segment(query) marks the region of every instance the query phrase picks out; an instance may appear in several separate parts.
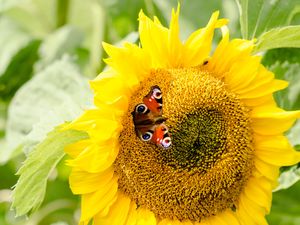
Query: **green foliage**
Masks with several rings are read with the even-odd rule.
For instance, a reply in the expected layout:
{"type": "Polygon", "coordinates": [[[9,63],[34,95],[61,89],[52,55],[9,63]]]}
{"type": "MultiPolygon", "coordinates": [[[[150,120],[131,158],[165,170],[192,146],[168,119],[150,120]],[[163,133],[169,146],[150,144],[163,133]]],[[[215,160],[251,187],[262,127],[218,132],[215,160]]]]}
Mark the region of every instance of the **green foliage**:
{"type": "Polygon", "coordinates": [[[273,0],[275,1],[267,0],[236,0],[239,6],[240,16],[241,30],[243,38],[248,39],[252,39],[259,36],[265,32],[270,30],[273,28],[286,26],[292,23],[294,16],[298,13],[293,9],[299,8],[300,0],[273,0]]]}
{"type": "Polygon", "coordinates": [[[76,51],[80,46],[83,41],[83,33],[77,28],[73,26],[67,25],[62,27],[61,27],[56,30],[45,38],[39,49],[40,60],[37,62],[36,69],[38,71],[46,67],[57,60],[62,58],[64,55],[68,55],[72,56],[76,60],[80,60],[76,51]]]}
{"type": "Polygon", "coordinates": [[[275,96],[277,103],[282,107],[287,110],[295,110],[300,108],[300,83],[298,82],[300,75],[300,60],[299,49],[288,48],[290,49],[275,49],[270,51],[265,55],[263,59],[263,63],[275,74],[276,78],[285,80],[289,81],[289,87],[283,90],[276,93],[275,96]]]}
{"type": "Polygon", "coordinates": [[[295,19],[297,19],[296,15],[299,13],[300,5],[300,0],[277,0],[273,1],[269,0],[236,0],[238,4],[240,13],[240,18],[241,30],[243,38],[248,39],[258,38],[256,49],[257,52],[275,48],[286,47],[300,47],[300,26],[289,26],[290,24],[294,24],[295,19]]]}
{"type": "Polygon", "coordinates": [[[275,28],[271,30],[264,33],[260,36],[256,45],[256,50],[257,52],[275,48],[290,47],[299,48],[300,46],[300,26],[288,26],[280,28],[275,28]]]}
{"type": "Polygon", "coordinates": [[[27,45],[30,40],[30,35],[27,34],[18,27],[11,19],[3,17],[1,17],[0,24],[0,34],[1,32],[0,39],[0,78],[6,70],[11,61],[16,54],[27,45]]]}
{"type": "Polygon", "coordinates": [[[0,77],[0,92],[1,100],[5,101],[11,98],[20,87],[28,80],[32,77],[33,73],[33,64],[37,61],[38,57],[37,51],[41,42],[37,40],[32,40],[34,41],[29,42],[27,46],[19,50],[19,51],[11,60],[5,72],[0,77]]]}
{"type": "Polygon", "coordinates": [[[300,205],[299,203],[300,199],[299,195],[300,189],[300,181],[293,186],[286,190],[282,190],[274,193],[273,198],[273,202],[271,210],[271,215],[267,216],[267,220],[268,220],[270,225],[299,225],[300,221],[300,205]]]}
{"type": "Polygon", "coordinates": [[[58,128],[48,134],[46,139],[36,146],[36,148],[30,153],[22,166],[17,173],[20,177],[15,187],[13,194],[13,199],[12,206],[16,211],[17,216],[28,214],[27,213],[35,211],[41,204],[44,198],[45,194],[47,181],[49,176],[51,172],[56,166],[59,161],[63,158],[64,154],[64,147],[67,145],[86,138],[88,137],[86,133],[82,132],[69,130],[66,131],[62,131],[58,128]]]}
{"type": "Polygon", "coordinates": [[[7,147],[5,153],[7,158],[16,149],[21,145],[26,153],[30,152],[33,147],[43,139],[52,128],[66,121],[71,121],[81,114],[84,108],[91,103],[91,93],[86,79],[81,75],[77,66],[69,58],[65,58],[53,63],[38,73],[18,91],[9,107],[6,133],[7,147]]]}
{"type": "Polygon", "coordinates": [[[296,165],[281,173],[280,177],[279,178],[279,186],[273,191],[284,189],[286,189],[290,187],[296,183],[296,182],[300,180],[300,167],[296,165]]]}

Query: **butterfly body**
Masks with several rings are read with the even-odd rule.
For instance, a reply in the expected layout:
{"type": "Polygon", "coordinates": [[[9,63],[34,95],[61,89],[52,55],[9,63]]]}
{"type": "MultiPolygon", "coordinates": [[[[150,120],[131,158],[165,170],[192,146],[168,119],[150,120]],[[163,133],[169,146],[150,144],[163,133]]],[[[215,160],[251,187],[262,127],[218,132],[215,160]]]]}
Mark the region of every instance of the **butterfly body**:
{"type": "Polygon", "coordinates": [[[134,111],[132,112],[134,125],[135,127],[135,131],[138,137],[143,141],[150,141],[155,144],[166,148],[170,147],[171,143],[171,139],[169,135],[167,126],[163,123],[167,120],[162,115],[162,105],[163,107],[161,89],[157,86],[152,86],[149,92],[143,99],[143,103],[136,105],[134,111]]]}

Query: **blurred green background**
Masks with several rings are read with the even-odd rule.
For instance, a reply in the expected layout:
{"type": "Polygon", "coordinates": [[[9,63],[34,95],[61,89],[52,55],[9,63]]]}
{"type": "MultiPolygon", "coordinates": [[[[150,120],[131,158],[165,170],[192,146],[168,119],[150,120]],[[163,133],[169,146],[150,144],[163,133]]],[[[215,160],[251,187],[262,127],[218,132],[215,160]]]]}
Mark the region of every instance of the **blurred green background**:
{"type": "MultiPolygon", "coordinates": [[[[49,176],[44,202],[39,209],[31,214],[29,218],[23,216],[15,218],[14,210],[10,210],[12,188],[17,182],[16,172],[34,146],[45,138],[46,134],[56,126],[66,121],[71,121],[90,105],[92,94],[88,87],[88,80],[93,78],[106,67],[101,59],[106,57],[101,45],[102,41],[118,45],[125,41],[138,43],[138,24],[137,17],[141,8],[150,17],[157,16],[164,25],[168,25],[172,8],[177,8],[177,1],[153,0],[0,0],[0,225],[21,225],[76,224],[80,214],[80,202],[78,196],[73,196],[68,186],[69,170],[62,160],[49,176]]],[[[238,6],[235,0],[213,0],[209,1],[187,0],[181,2],[180,28],[183,41],[193,31],[206,24],[212,12],[219,10],[222,16],[230,19],[229,26],[232,38],[242,36],[249,38],[257,37],[265,31],[275,26],[300,25],[300,4],[299,0],[279,1],[256,1],[249,19],[249,31],[247,35],[240,27],[238,6]]],[[[274,49],[264,53],[263,63],[276,73],[277,77],[289,80],[293,83],[287,90],[277,93],[275,97],[278,103],[287,110],[300,108],[300,58],[299,49],[274,49]]],[[[282,176],[280,190],[274,193],[272,212],[267,218],[271,225],[300,225],[300,189],[298,165],[291,168],[284,168],[283,171],[288,171],[288,177],[282,176]]],[[[299,149],[299,136],[300,126],[298,122],[288,134],[292,143],[299,149]]],[[[214,43],[221,34],[218,33],[214,43]]]]}

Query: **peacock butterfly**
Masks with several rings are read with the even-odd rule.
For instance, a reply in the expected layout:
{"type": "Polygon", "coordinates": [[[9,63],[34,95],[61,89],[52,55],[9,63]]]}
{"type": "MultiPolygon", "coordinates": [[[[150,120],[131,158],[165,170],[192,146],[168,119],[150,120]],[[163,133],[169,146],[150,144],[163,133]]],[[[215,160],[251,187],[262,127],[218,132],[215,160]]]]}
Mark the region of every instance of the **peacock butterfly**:
{"type": "Polygon", "coordinates": [[[155,144],[164,148],[169,148],[171,145],[171,138],[168,132],[168,128],[165,124],[166,119],[162,115],[163,111],[162,108],[163,104],[162,97],[162,93],[160,87],[156,85],[152,86],[149,92],[143,99],[143,103],[137,104],[134,109],[132,113],[135,130],[136,134],[141,140],[146,142],[150,141],[155,144]]]}

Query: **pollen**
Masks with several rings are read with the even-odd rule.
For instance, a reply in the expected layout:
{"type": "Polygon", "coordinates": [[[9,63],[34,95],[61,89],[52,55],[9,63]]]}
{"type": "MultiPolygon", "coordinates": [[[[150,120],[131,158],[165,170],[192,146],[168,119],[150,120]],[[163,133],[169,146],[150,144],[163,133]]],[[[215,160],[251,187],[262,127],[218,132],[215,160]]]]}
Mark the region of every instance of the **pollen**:
{"type": "Polygon", "coordinates": [[[251,125],[248,108],[244,106],[237,96],[229,91],[224,83],[215,77],[213,73],[205,69],[205,65],[200,67],[180,69],[154,69],[145,80],[141,83],[129,101],[129,109],[122,121],[123,129],[119,137],[120,149],[114,168],[119,177],[119,189],[136,202],[138,206],[142,206],[149,209],[159,218],[198,221],[228,209],[235,209],[240,194],[253,169],[253,143],[251,125]],[[163,148],[149,142],[143,142],[136,135],[131,113],[136,104],[141,103],[143,98],[149,91],[150,87],[158,84],[162,91],[163,105],[163,115],[166,119],[165,123],[169,129],[173,145],[169,148],[163,148]]]}

